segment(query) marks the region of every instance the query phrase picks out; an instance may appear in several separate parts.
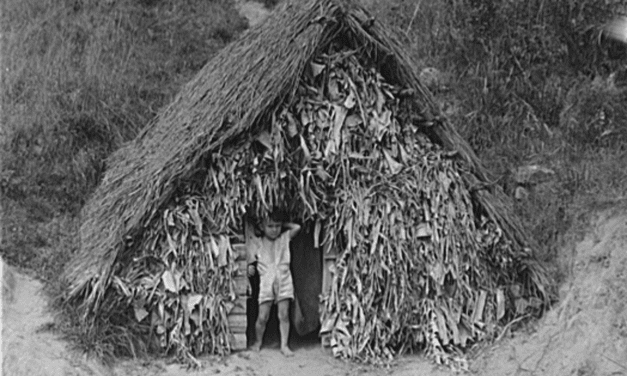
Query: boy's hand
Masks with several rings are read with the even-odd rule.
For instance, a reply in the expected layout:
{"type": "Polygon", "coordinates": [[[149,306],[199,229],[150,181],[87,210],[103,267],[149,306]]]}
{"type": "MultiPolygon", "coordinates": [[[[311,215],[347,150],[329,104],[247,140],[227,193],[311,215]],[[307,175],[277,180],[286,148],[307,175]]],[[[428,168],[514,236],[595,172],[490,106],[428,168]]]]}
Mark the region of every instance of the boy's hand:
{"type": "Polygon", "coordinates": [[[248,277],[252,277],[254,276],[256,271],[255,270],[255,266],[253,264],[249,264],[248,267],[248,277]]]}

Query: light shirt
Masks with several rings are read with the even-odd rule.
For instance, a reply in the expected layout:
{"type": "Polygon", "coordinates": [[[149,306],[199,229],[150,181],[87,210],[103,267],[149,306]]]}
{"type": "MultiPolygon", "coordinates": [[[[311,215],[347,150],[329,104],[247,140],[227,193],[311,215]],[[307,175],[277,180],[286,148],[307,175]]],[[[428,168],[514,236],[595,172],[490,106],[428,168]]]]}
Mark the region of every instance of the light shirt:
{"type": "Polygon", "coordinates": [[[289,271],[290,261],[290,253],[289,244],[290,242],[289,231],[285,231],[274,240],[271,240],[264,236],[260,238],[254,238],[251,242],[251,248],[249,252],[249,264],[257,260],[257,270],[261,278],[269,277],[273,280],[278,270],[285,270],[289,271]]]}

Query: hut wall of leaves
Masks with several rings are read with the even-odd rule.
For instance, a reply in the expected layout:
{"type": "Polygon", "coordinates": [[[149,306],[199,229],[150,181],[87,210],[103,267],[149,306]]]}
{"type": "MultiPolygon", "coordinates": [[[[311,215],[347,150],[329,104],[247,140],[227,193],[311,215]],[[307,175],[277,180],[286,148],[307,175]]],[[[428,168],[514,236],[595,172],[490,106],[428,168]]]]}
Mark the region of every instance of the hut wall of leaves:
{"type": "Polygon", "coordinates": [[[245,218],[258,218],[278,206],[307,227],[312,249],[323,249],[323,255],[338,254],[331,265],[332,275],[321,300],[321,330],[336,356],[377,362],[407,351],[425,351],[440,363],[450,361],[457,352],[494,335],[499,327],[525,315],[539,315],[549,302],[547,274],[534,258],[533,246],[513,216],[507,198],[493,185],[477,157],[440,112],[416,76],[415,65],[391,31],[350,0],[311,0],[284,4],[264,24],[250,30],[212,59],[143,132],[111,156],[103,181],[82,212],[81,247],[64,275],[68,285],[64,302],[82,311],[83,324],[106,330],[122,327],[133,351],[148,350],[176,353],[189,359],[204,353],[227,354],[233,346],[228,315],[238,302],[235,280],[245,272],[235,261],[234,243],[244,241],[245,218]]]}

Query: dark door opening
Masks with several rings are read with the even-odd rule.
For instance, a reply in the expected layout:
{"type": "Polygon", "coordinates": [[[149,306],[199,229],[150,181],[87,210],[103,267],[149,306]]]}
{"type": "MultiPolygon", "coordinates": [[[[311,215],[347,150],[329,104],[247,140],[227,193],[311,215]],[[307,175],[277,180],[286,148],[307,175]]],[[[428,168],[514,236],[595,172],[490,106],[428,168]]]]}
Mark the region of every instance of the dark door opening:
{"type": "MultiPolygon", "coordinates": [[[[292,277],[294,285],[294,299],[290,308],[290,345],[295,349],[320,343],[319,337],[320,321],[319,303],[322,290],[322,248],[314,246],[314,223],[307,223],[290,244],[292,277]]],[[[258,312],[259,278],[257,274],[250,279],[251,294],[247,301],[247,340],[249,347],[252,343],[255,335],[255,324],[258,312]]],[[[264,337],[264,348],[279,348],[279,334],[276,304],[271,311],[264,337]]]]}

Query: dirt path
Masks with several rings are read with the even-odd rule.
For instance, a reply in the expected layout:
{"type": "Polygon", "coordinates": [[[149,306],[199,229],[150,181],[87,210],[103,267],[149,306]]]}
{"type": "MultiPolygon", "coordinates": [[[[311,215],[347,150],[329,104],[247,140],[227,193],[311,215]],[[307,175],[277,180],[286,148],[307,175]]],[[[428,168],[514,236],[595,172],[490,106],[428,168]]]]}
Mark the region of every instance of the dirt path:
{"type": "MultiPolygon", "coordinates": [[[[470,373],[489,376],[528,375],[627,375],[627,215],[613,217],[601,216],[584,239],[562,249],[561,256],[568,270],[568,278],[560,293],[560,303],[527,334],[521,333],[493,345],[470,363],[470,373]]],[[[379,369],[347,363],[334,359],[315,344],[295,346],[296,356],[288,360],[281,356],[275,343],[258,354],[243,351],[221,360],[210,357],[202,358],[203,370],[189,371],[177,364],[168,364],[163,360],[122,361],[110,369],[67,349],[67,344],[57,336],[41,328],[52,322],[52,316],[46,310],[46,302],[40,282],[3,266],[2,349],[4,375],[21,376],[39,375],[46,376],[68,375],[133,376],[147,375],[172,376],[217,374],[238,376],[337,375],[427,375],[440,376],[453,374],[420,357],[402,357],[391,369],[379,369]]]]}
{"type": "Polygon", "coordinates": [[[66,349],[66,344],[49,331],[44,330],[45,326],[53,322],[52,316],[46,309],[47,301],[42,292],[43,287],[41,283],[27,276],[16,272],[9,268],[0,259],[0,265],[3,283],[2,294],[2,366],[3,374],[17,376],[43,375],[56,376],[91,375],[106,375],[110,374],[104,367],[94,362],[87,362],[78,355],[66,349]]]}
{"type": "Polygon", "coordinates": [[[384,369],[352,364],[338,360],[325,353],[319,347],[302,349],[296,349],[295,357],[288,359],[284,358],[279,352],[278,348],[263,350],[259,353],[243,352],[231,356],[223,360],[204,358],[203,363],[203,369],[195,371],[189,371],[177,364],[168,365],[161,361],[141,365],[136,362],[125,362],[116,366],[115,375],[134,376],[146,375],[173,376],[227,375],[238,376],[354,376],[394,375],[399,376],[430,375],[437,376],[452,375],[447,370],[437,370],[433,364],[422,358],[413,358],[409,357],[402,359],[390,369],[384,369]]]}

